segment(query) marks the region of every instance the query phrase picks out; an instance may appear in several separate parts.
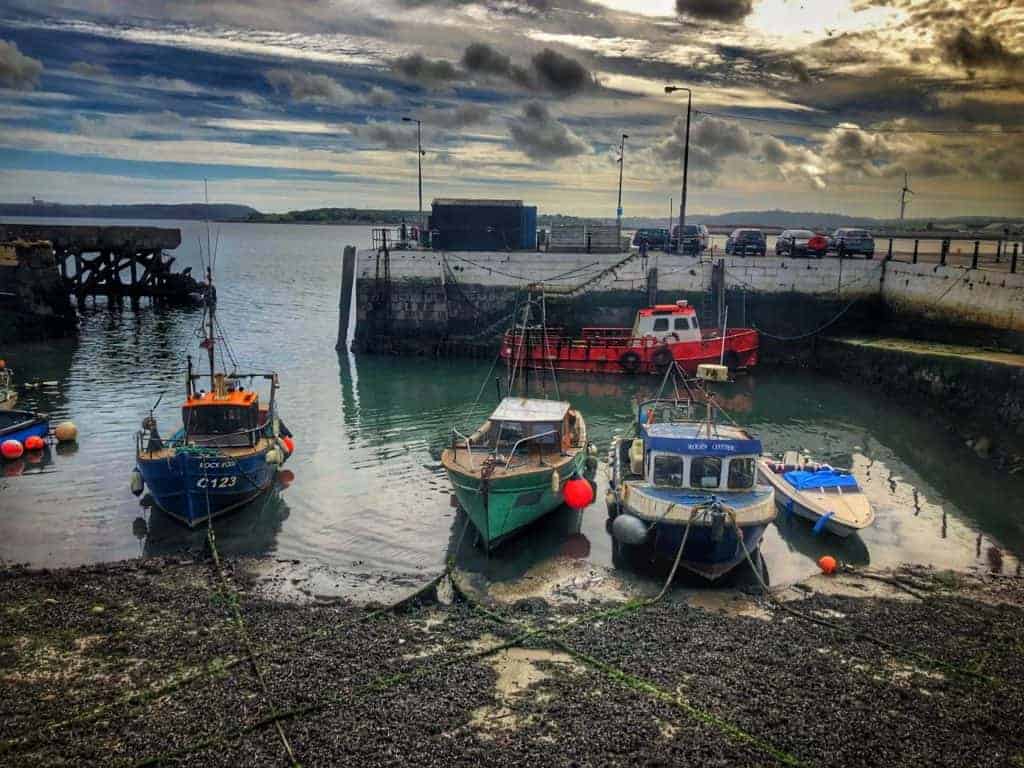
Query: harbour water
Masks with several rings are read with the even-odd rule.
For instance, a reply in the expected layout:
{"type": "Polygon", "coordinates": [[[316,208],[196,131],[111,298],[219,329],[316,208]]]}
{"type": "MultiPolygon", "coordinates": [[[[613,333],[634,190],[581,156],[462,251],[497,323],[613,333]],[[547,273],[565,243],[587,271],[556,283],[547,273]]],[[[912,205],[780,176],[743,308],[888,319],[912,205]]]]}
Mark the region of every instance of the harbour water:
{"type": "MultiPolygon", "coordinates": [[[[363,357],[334,352],[342,248],[369,245],[368,227],[215,224],[220,317],[241,370],[276,369],[281,375],[280,411],[296,438],[297,450],[287,467],[295,476],[289,486],[216,523],[218,544],[226,554],[252,554],[299,560],[331,574],[321,580],[337,592],[384,597],[424,581],[441,567],[461,532],[439,457],[454,424],[464,432],[476,426],[494,404],[495,390],[489,362],[363,357]]],[[[73,419],[81,433],[76,451],[49,451],[42,462],[19,461],[0,466],[0,560],[44,566],[77,564],[203,549],[204,531],[189,532],[157,511],[144,508],[128,489],[137,429],[152,407],[165,435],[179,424],[186,353],[198,357],[198,309],[109,309],[102,301],[85,309],[78,340],[15,347],[1,351],[22,381],[56,381],[23,394],[20,407],[50,412],[55,420],[73,419]]],[[[782,521],[768,532],[763,548],[769,578],[775,583],[794,581],[814,572],[816,557],[828,552],[850,563],[883,566],[909,561],[963,569],[1018,570],[1017,553],[1024,552],[1024,524],[1019,515],[1024,478],[1002,475],[926,416],[856,386],[802,372],[764,369],[720,390],[733,417],[759,434],[769,451],[799,448],[837,466],[851,466],[877,509],[877,525],[846,542],[815,536],[803,520],[782,521]]],[[[464,542],[459,561],[495,581],[510,580],[558,559],[574,559],[603,569],[613,567],[611,540],[606,530],[602,486],[595,504],[580,514],[565,509],[486,559],[464,542]]],[[[629,431],[635,402],[657,390],[653,380],[564,378],[558,393],[582,409],[603,458],[611,436],[629,431]]],[[[198,245],[206,230],[199,222],[147,222],[183,229],[177,264],[201,268],[198,245]]]]}

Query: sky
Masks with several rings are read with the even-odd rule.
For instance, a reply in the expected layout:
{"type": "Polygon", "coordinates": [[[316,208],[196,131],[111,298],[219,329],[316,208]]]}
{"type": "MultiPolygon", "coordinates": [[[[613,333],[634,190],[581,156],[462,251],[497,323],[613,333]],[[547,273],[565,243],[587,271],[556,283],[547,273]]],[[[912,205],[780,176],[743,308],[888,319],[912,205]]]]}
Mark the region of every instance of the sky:
{"type": "Polygon", "coordinates": [[[621,136],[624,140],[623,207],[626,216],[668,216],[671,201],[678,210],[686,127],[686,92],[664,93],[666,83],[691,89],[688,213],[781,209],[896,217],[905,173],[912,193],[907,215],[920,218],[969,215],[1024,216],[1024,0],[374,0],[62,0],[0,0],[0,201],[83,203],[191,202],[202,199],[202,179],[208,179],[211,201],[247,204],[267,212],[323,207],[417,208],[416,126],[402,117],[421,120],[425,206],[435,197],[515,198],[539,206],[542,213],[615,217],[621,136]]]}

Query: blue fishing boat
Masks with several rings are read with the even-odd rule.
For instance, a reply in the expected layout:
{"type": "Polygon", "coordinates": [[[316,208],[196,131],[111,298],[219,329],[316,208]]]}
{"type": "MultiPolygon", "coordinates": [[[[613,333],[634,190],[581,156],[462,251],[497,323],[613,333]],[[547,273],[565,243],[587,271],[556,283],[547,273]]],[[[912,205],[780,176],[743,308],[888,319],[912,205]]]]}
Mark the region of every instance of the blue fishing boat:
{"type": "MultiPolygon", "coordinates": [[[[656,554],[679,560],[681,567],[712,580],[723,576],[749,557],[759,564],[759,546],[766,527],[776,518],[773,488],[757,483],[757,463],[762,451],[762,443],[742,427],[717,422],[718,408],[713,394],[677,368],[666,373],[682,380],[671,398],[658,397],[639,404],[634,438],[615,438],[610,452],[611,480],[607,501],[612,535],[619,550],[642,546],[652,547],[656,554]]],[[[708,375],[703,365],[697,376],[708,375]]]]}
{"type": "Polygon", "coordinates": [[[168,440],[161,437],[152,410],[142,423],[142,430],[137,433],[136,466],[131,475],[131,491],[137,496],[147,489],[155,505],[192,529],[248,503],[270,489],[278,469],[294,449],[293,439],[277,414],[278,375],[273,372],[250,373],[224,372],[226,361],[221,353],[222,370],[217,371],[216,350],[230,350],[223,338],[216,317],[217,302],[212,270],[207,268],[200,347],[208,352],[209,374],[194,373],[192,357],[188,358],[181,426],[168,440]],[[261,380],[269,385],[269,396],[265,405],[253,385],[261,380]],[[204,391],[199,385],[208,378],[209,390],[204,391]]]}
{"type": "Polygon", "coordinates": [[[44,439],[50,434],[49,417],[45,414],[16,410],[5,410],[0,412],[0,443],[9,440],[15,440],[23,445],[29,437],[36,436],[44,439]]]}

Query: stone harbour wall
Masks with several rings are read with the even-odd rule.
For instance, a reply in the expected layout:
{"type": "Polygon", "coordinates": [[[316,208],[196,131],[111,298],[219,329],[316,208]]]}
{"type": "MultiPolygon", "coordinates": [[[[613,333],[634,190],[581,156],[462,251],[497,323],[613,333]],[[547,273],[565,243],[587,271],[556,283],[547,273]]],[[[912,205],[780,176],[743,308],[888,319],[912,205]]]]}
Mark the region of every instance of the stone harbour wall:
{"type": "Polygon", "coordinates": [[[63,286],[53,249],[49,242],[14,241],[0,244],[0,343],[58,337],[73,333],[77,326],[77,314],[63,286]]]}

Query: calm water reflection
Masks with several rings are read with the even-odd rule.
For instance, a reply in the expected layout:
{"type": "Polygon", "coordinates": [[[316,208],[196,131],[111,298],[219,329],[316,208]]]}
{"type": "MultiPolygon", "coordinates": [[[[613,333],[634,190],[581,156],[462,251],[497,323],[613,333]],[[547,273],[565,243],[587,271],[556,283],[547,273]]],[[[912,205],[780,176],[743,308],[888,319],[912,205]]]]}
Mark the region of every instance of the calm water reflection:
{"type": "MultiPolygon", "coordinates": [[[[354,228],[223,225],[218,266],[222,320],[243,368],[275,367],[282,375],[281,410],[298,443],[289,465],[294,481],[217,524],[218,544],[230,554],[268,554],[331,566],[336,588],[413,584],[438,570],[461,531],[438,457],[452,426],[475,427],[494,403],[494,385],[484,387],[481,405],[471,408],[490,363],[340,356],[334,352],[341,247],[366,242],[368,231],[354,228]]],[[[3,464],[0,482],[0,559],[41,565],[81,563],[202,548],[204,532],[188,532],[158,512],[146,509],[127,491],[136,429],[161,393],[157,416],[165,430],[178,420],[185,354],[196,351],[197,311],[111,310],[101,304],[85,311],[79,340],[4,350],[22,380],[55,380],[59,385],[26,392],[21,403],[77,422],[81,438],[76,452],[49,452],[38,463],[3,464]]],[[[727,407],[739,421],[759,433],[769,450],[802,449],[837,466],[852,466],[878,513],[876,526],[846,541],[814,536],[803,519],[782,520],[767,533],[763,547],[767,570],[773,583],[789,582],[815,571],[814,559],[827,552],[855,564],[890,565],[909,560],[949,567],[1018,568],[1014,553],[1024,550],[1024,527],[1015,512],[1024,481],[999,475],[930,421],[866,392],[800,372],[762,372],[722,389],[727,407]]],[[[603,503],[604,471],[600,471],[598,503],[582,513],[562,510],[488,558],[463,546],[461,565],[496,579],[513,579],[545,560],[569,558],[613,565],[603,503]]],[[[611,436],[629,431],[634,403],[657,389],[654,381],[568,378],[560,381],[560,394],[582,408],[603,455],[611,436]]],[[[184,244],[178,262],[199,264],[192,248],[200,225],[182,222],[184,244]]]]}

